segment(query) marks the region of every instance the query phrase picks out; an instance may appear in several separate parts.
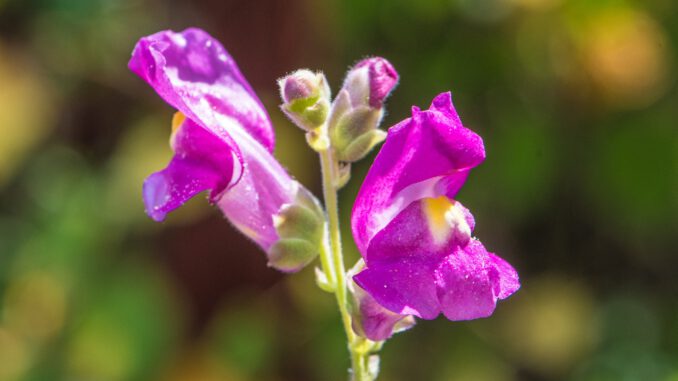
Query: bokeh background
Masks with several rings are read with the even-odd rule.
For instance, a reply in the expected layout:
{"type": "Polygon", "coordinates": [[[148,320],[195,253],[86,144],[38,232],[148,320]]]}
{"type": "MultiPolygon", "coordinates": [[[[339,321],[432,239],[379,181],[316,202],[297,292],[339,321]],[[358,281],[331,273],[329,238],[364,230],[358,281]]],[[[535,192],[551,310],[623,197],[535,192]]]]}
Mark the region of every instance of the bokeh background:
{"type": "MultiPolygon", "coordinates": [[[[172,110],[125,67],[137,38],[167,28],[203,27],[222,41],[266,105],[277,130],[277,156],[296,177],[319,195],[318,164],[301,135],[280,113],[275,79],[299,67],[324,70],[336,92],[347,67],[369,54],[387,57],[402,75],[400,84],[388,102],[387,127],[408,116],[411,105],[427,106],[436,93],[451,90],[463,122],[485,138],[488,160],[472,173],[459,198],[477,215],[477,236],[520,271],[523,287],[516,295],[500,304],[493,318],[473,322],[421,321],[414,329],[393,338],[382,351],[382,381],[429,380],[509,381],[520,380],[632,381],[678,381],[678,87],[678,2],[671,0],[322,0],[199,0],[0,0],[0,381],[76,380],[101,381],[344,380],[349,362],[333,298],[314,287],[312,269],[287,277],[266,267],[264,256],[199,196],[159,225],[145,217],[139,189],[145,176],[163,167],[171,155],[168,143],[172,110]]],[[[347,227],[351,203],[374,155],[354,167],[353,180],[340,194],[345,246],[352,261],[358,257],[347,227]]]]}

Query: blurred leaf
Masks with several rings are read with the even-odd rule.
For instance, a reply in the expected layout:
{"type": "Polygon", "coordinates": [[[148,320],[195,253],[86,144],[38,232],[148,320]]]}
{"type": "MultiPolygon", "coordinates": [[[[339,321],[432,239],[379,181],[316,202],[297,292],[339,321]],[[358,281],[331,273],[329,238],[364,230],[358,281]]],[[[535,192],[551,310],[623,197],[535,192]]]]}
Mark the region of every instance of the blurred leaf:
{"type": "Polygon", "coordinates": [[[621,239],[633,241],[639,239],[666,234],[675,226],[678,209],[678,198],[676,194],[678,187],[678,161],[675,154],[678,147],[678,133],[671,120],[676,114],[671,101],[655,110],[652,114],[629,116],[619,120],[597,137],[596,150],[592,152],[592,159],[586,170],[588,191],[594,201],[593,206],[601,212],[599,223],[615,232],[627,232],[630,234],[615,234],[621,239]]]}
{"type": "Polygon", "coordinates": [[[170,298],[165,280],[151,268],[142,263],[131,263],[112,273],[107,283],[101,288],[91,306],[81,311],[82,323],[77,326],[68,342],[66,357],[66,371],[69,378],[107,380],[146,380],[171,353],[171,348],[177,337],[177,326],[179,318],[175,306],[170,298]]]}
{"type": "Polygon", "coordinates": [[[269,316],[262,311],[240,310],[223,315],[216,323],[215,332],[213,340],[219,358],[243,375],[254,378],[257,374],[261,374],[263,369],[271,368],[272,364],[276,334],[269,316]]]}

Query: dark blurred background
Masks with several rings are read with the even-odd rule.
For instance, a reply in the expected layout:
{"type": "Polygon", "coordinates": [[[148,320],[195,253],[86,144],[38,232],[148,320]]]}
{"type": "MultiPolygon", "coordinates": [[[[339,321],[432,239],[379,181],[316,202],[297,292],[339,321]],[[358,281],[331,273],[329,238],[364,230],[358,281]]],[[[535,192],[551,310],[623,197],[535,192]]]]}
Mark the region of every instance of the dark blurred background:
{"type": "MultiPolygon", "coordinates": [[[[408,117],[411,105],[427,106],[436,93],[451,90],[464,124],[484,136],[488,160],[473,172],[458,198],[477,215],[476,236],[519,269],[523,287],[515,296],[500,304],[493,318],[473,322],[421,321],[413,330],[396,336],[383,348],[381,381],[643,380],[678,381],[678,91],[677,87],[678,3],[673,0],[389,0],[170,1],[152,0],[0,0],[0,381],[76,380],[101,381],[132,380],[189,381],[234,380],[344,380],[349,362],[334,300],[314,286],[312,268],[288,277],[265,267],[265,257],[199,196],[159,225],[145,216],[140,191],[144,177],[164,166],[171,156],[168,141],[173,110],[125,67],[137,38],[163,29],[204,28],[223,42],[265,104],[277,129],[277,156],[300,181],[319,195],[318,164],[302,136],[279,112],[276,79],[299,67],[324,70],[336,93],[347,67],[368,54],[387,57],[402,75],[400,85],[389,100],[384,127],[408,117]]],[[[354,167],[353,180],[341,193],[345,248],[352,263],[357,256],[348,225],[351,203],[374,155],[354,167]]]]}

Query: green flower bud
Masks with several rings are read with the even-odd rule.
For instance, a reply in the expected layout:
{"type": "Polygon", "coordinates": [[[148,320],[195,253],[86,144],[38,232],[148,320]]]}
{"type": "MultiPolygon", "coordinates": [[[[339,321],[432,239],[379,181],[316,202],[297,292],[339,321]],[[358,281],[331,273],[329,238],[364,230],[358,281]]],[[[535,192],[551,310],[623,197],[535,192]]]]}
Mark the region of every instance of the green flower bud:
{"type": "Polygon", "coordinates": [[[306,69],[301,69],[283,78],[278,81],[283,102],[281,108],[286,115],[298,126],[307,131],[312,130],[322,125],[326,120],[329,112],[330,104],[330,93],[329,86],[323,73],[314,73],[306,69]]]}

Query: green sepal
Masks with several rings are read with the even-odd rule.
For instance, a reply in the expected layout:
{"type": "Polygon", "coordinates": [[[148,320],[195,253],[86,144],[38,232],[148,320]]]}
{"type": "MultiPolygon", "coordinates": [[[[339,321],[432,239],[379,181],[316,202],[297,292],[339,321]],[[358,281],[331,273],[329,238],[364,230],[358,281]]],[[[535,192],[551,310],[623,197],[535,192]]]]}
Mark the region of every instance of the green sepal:
{"type": "Polygon", "coordinates": [[[382,109],[374,109],[365,106],[361,106],[347,112],[337,121],[336,125],[330,126],[329,133],[331,137],[332,145],[337,151],[341,151],[346,148],[359,137],[363,135],[367,132],[376,129],[382,117],[383,113],[382,109]]]}
{"type": "Polygon", "coordinates": [[[322,238],[323,228],[323,221],[317,212],[299,203],[284,205],[276,216],[274,216],[274,225],[280,238],[284,239],[288,238],[303,239],[310,242],[320,242],[322,238]]]}
{"type": "Polygon", "coordinates": [[[331,110],[328,119],[328,126],[329,131],[333,131],[335,127],[339,121],[346,113],[350,111],[351,107],[351,102],[349,93],[343,88],[337,95],[337,96],[332,104],[331,110]]]}
{"type": "Polygon", "coordinates": [[[272,246],[269,250],[268,256],[269,260],[268,265],[281,271],[286,272],[293,272],[302,268],[314,260],[318,253],[318,248],[313,244],[307,240],[294,238],[281,239],[272,246]]]}
{"type": "Polygon", "coordinates": [[[375,129],[366,132],[352,141],[347,147],[342,150],[337,149],[337,156],[338,160],[346,162],[354,162],[360,160],[370,152],[375,146],[384,141],[387,135],[386,131],[375,129]]]}
{"type": "Polygon", "coordinates": [[[322,126],[308,131],[305,136],[307,143],[311,148],[317,152],[320,152],[329,149],[330,145],[330,141],[326,134],[322,130],[322,126]]]}
{"type": "Polygon", "coordinates": [[[310,96],[306,98],[302,98],[296,99],[290,103],[285,105],[286,109],[291,112],[298,113],[302,113],[307,109],[313,106],[320,98],[319,94],[314,96],[310,96]]]}
{"type": "Polygon", "coordinates": [[[351,177],[351,163],[340,163],[337,167],[337,174],[334,185],[337,190],[341,189],[347,184],[351,177]]]}
{"type": "Polygon", "coordinates": [[[329,102],[324,98],[317,96],[295,100],[289,104],[282,105],[283,110],[293,122],[303,129],[308,131],[323,125],[329,113],[329,102]]]}
{"type": "Polygon", "coordinates": [[[311,193],[300,187],[293,202],[283,206],[273,218],[274,226],[279,239],[268,251],[269,266],[285,272],[291,272],[299,270],[309,263],[318,255],[322,243],[325,226],[325,219],[323,209],[311,193]]]}
{"type": "Polygon", "coordinates": [[[331,293],[334,293],[336,289],[334,285],[330,282],[325,273],[325,272],[320,269],[321,268],[316,267],[315,270],[315,280],[318,287],[324,291],[331,293]]]}

